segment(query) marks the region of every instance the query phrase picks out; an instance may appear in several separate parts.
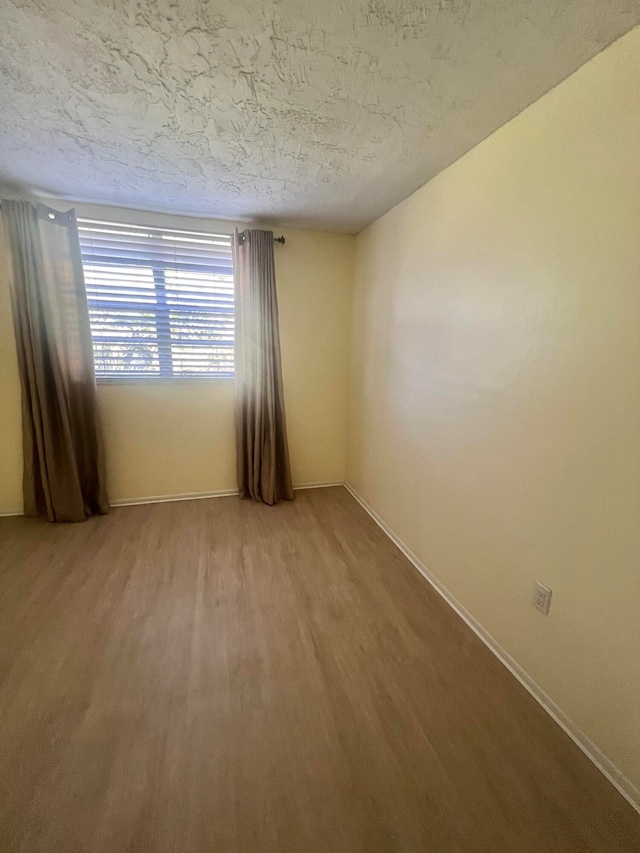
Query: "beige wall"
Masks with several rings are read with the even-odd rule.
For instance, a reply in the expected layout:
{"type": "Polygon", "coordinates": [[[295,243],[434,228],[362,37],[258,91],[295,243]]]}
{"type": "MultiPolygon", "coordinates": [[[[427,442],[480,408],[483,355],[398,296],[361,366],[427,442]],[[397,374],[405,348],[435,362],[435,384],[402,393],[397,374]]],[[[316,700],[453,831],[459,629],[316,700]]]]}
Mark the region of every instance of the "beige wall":
{"type": "MultiPolygon", "coordinates": [[[[350,311],[354,238],[344,235],[279,228],[286,237],[286,246],[275,246],[284,380],[293,478],[295,484],[334,482],[344,479],[350,311]]],[[[99,385],[99,399],[104,423],[110,495],[115,500],[234,489],[235,485],[235,456],[233,430],[233,383],[227,380],[99,385]]],[[[0,282],[0,512],[21,509],[20,400],[4,253],[0,245],[2,268],[0,282]]],[[[232,230],[234,223],[220,222],[77,204],[78,214],[169,226],[232,230]]]]}
{"type": "Polygon", "coordinates": [[[640,32],[637,28],[362,233],[357,240],[351,392],[347,476],[351,484],[419,558],[574,721],[637,786],[640,779],[640,32]],[[535,580],[553,588],[551,614],[545,618],[530,605],[535,580]]]}

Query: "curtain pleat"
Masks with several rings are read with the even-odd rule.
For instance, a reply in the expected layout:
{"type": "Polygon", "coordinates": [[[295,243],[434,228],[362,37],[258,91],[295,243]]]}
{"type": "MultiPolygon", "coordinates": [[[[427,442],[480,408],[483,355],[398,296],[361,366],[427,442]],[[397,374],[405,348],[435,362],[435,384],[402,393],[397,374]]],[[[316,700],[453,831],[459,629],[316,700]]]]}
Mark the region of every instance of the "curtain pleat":
{"type": "Polygon", "coordinates": [[[9,248],[13,317],[22,393],[24,467],[23,486],[25,515],[46,515],[50,521],[83,521],[91,514],[108,512],[103,444],[98,411],[91,336],[75,212],[58,213],[42,205],[2,199],[2,213],[9,248]]]}
{"type": "Polygon", "coordinates": [[[236,437],[238,488],[241,496],[273,505],[280,499],[292,500],[293,496],[288,449],[282,375],[273,240],[273,232],[251,229],[234,236],[235,309],[236,437]]]}

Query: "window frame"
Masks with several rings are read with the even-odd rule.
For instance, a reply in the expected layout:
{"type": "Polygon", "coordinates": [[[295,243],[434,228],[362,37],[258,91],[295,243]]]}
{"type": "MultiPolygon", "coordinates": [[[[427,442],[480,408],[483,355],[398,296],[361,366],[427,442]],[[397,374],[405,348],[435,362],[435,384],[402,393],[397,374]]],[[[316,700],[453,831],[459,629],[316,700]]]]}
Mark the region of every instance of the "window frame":
{"type": "MultiPolygon", "coordinates": [[[[154,261],[122,258],[120,263],[105,264],[98,256],[94,258],[87,256],[86,265],[111,267],[115,269],[125,267],[140,267],[150,270],[154,284],[155,304],[148,306],[154,314],[155,337],[148,339],[157,345],[159,374],[141,372],[137,375],[101,375],[96,372],[96,384],[143,384],[203,383],[220,382],[227,383],[235,381],[235,360],[233,371],[205,374],[190,373],[182,374],[173,372],[173,361],[172,344],[170,319],[171,311],[184,310],[170,304],[166,296],[166,275],[168,268],[183,272],[189,269],[188,263],[154,261]]],[[[229,238],[231,249],[233,244],[233,235],[222,231],[201,231],[157,225],[151,226],[144,224],[130,223],[111,220],[99,220],[87,217],[78,217],[78,224],[80,228],[89,224],[99,224],[143,230],[147,229],[162,234],[191,234],[200,236],[229,238]]],[[[81,251],[81,259],[84,273],[85,263],[85,255],[81,251]]],[[[91,299],[87,292],[87,302],[91,316],[91,299]]],[[[235,278],[232,264],[232,285],[235,291],[235,278]]],[[[235,309],[232,314],[234,321],[234,329],[233,333],[235,342],[235,309]]],[[[92,348],[94,347],[93,328],[91,328],[92,348]]],[[[229,348],[233,351],[233,344],[229,348]]]]}

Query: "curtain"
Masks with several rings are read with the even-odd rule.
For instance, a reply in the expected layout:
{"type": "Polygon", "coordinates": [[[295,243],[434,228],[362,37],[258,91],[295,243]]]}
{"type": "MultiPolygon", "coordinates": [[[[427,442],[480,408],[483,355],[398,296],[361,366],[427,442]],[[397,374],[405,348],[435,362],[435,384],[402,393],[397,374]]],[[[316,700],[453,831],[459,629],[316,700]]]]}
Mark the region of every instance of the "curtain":
{"type": "Polygon", "coordinates": [[[81,521],[91,514],[108,512],[109,505],[106,494],[103,446],[97,404],[92,345],[75,212],[59,213],[42,205],[2,199],[2,212],[9,252],[14,326],[22,393],[24,469],[23,484],[25,515],[46,515],[50,521],[81,521]]]}
{"type": "Polygon", "coordinates": [[[240,496],[273,505],[280,499],[293,500],[286,427],[280,348],[274,256],[274,240],[272,231],[248,230],[239,235],[236,229],[234,242],[235,314],[236,428],[237,474],[240,496]]]}

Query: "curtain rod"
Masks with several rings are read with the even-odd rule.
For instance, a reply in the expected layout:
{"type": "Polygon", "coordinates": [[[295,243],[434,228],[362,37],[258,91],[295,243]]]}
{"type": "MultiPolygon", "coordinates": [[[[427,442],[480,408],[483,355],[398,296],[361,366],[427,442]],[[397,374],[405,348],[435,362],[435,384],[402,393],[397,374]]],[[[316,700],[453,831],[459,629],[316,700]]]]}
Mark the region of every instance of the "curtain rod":
{"type": "MultiPolygon", "coordinates": [[[[41,202],[34,202],[28,200],[36,209],[38,218],[47,220],[56,224],[65,226],[71,224],[71,219],[70,215],[73,209],[73,207],[67,211],[59,211],[41,202]]],[[[2,205],[0,201],[0,212],[2,209],[2,205]]]]}
{"type": "MultiPolygon", "coordinates": [[[[284,235],[278,237],[274,237],[274,241],[284,245],[286,241],[284,235]]],[[[56,214],[60,214],[62,213],[46,206],[48,205],[40,204],[41,207],[45,208],[49,211],[56,214]]],[[[0,210],[2,209],[2,205],[0,201],[0,210]]],[[[39,203],[36,203],[36,207],[37,205],[39,203]]]]}
{"type": "MultiPolygon", "coordinates": [[[[283,245],[284,245],[286,241],[284,236],[282,235],[278,237],[274,237],[274,242],[277,242],[283,245]]],[[[242,233],[241,231],[238,235],[239,238],[242,238],[239,242],[244,242],[244,237],[243,239],[242,237],[242,233]]]]}

